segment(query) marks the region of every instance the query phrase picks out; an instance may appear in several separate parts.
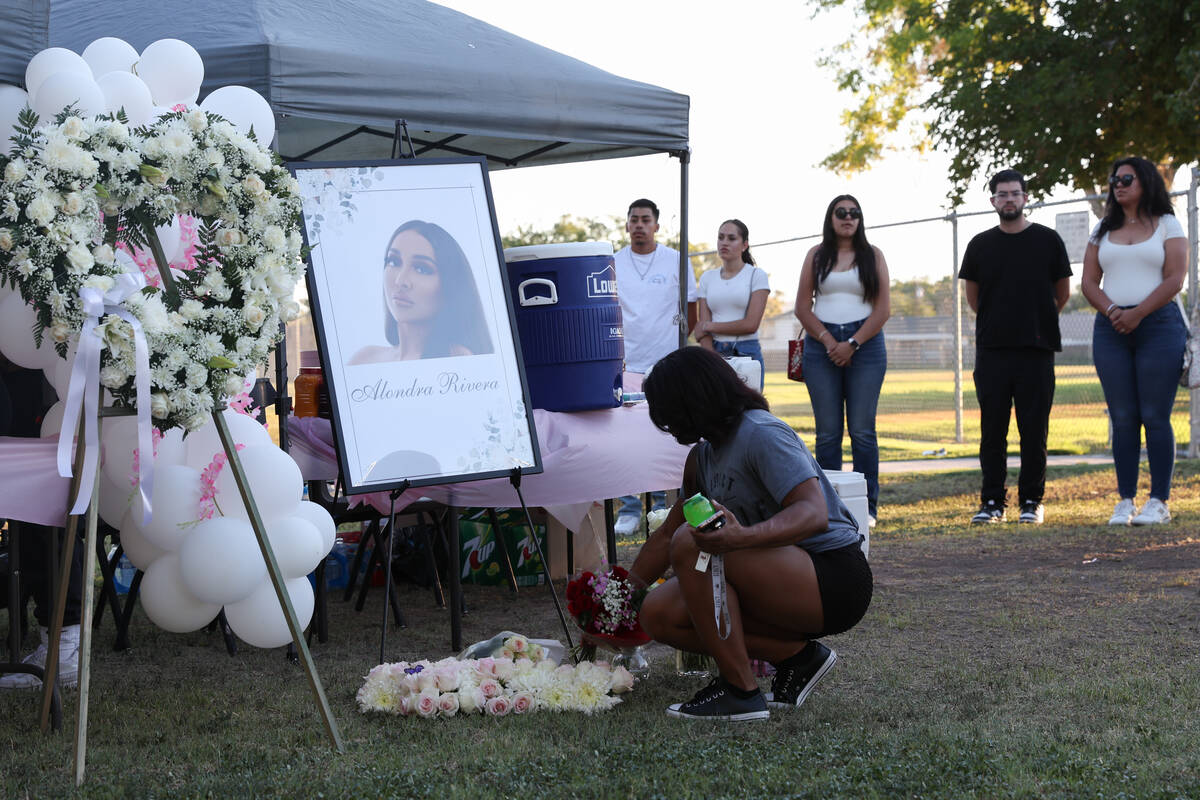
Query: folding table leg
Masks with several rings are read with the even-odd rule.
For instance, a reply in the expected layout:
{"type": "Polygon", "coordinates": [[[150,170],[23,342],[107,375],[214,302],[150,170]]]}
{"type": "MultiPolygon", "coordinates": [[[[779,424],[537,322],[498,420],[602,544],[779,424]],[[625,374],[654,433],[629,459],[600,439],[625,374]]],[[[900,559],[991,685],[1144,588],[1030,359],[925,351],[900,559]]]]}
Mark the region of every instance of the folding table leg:
{"type": "Polygon", "coordinates": [[[431,578],[435,600],[441,608],[446,608],[446,602],[433,548],[434,544],[429,532],[429,526],[435,524],[431,518],[428,522],[424,512],[418,511],[417,516],[419,536],[422,540],[422,547],[426,554],[427,567],[431,578]]]}

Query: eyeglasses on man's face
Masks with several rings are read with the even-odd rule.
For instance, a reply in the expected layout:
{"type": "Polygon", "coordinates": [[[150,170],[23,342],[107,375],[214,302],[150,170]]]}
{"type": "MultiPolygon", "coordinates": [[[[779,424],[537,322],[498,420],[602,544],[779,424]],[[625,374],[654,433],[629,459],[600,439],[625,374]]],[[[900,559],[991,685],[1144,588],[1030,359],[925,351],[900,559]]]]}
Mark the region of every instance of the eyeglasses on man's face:
{"type": "Polygon", "coordinates": [[[1114,188],[1119,187],[1127,187],[1131,186],[1135,179],[1134,173],[1127,173],[1122,175],[1112,175],[1109,179],[1109,185],[1114,188]]]}
{"type": "Polygon", "coordinates": [[[834,210],[834,216],[840,220],[844,220],[848,218],[857,220],[861,218],[862,214],[861,210],[857,208],[849,208],[839,207],[834,210]]]}

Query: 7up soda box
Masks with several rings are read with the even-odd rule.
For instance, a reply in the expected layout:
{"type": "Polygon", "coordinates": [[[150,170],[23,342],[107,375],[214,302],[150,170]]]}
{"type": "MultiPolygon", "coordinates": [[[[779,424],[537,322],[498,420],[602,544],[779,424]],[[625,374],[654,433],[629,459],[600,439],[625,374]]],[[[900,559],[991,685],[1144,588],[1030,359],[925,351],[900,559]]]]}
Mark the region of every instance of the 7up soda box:
{"type": "MultiPolygon", "coordinates": [[[[470,509],[459,521],[461,553],[461,578],[463,582],[481,585],[500,585],[505,583],[502,558],[489,517],[485,509],[470,509]]],[[[525,523],[523,510],[519,509],[497,509],[498,520],[502,529],[518,586],[533,586],[544,582],[542,563],[532,536],[538,536],[543,552],[546,552],[546,525],[535,523],[533,534],[525,523]]]]}

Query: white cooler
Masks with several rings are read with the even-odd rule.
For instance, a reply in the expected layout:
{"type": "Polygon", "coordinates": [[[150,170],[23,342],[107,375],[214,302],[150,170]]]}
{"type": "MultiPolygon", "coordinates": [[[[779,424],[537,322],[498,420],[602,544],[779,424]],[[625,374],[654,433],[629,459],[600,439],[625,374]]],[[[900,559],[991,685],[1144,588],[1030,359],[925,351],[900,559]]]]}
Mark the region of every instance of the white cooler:
{"type": "Polygon", "coordinates": [[[856,472],[824,470],[825,474],[843,502],[849,509],[863,538],[862,549],[865,555],[869,557],[869,544],[870,528],[868,522],[869,510],[867,496],[867,489],[864,474],[856,472]]]}

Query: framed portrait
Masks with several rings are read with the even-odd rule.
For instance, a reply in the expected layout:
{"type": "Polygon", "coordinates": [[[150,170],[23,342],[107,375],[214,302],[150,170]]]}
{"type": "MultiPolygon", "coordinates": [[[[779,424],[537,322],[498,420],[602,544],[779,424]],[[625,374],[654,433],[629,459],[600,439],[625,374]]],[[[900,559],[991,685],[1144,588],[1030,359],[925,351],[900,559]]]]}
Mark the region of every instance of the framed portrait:
{"type": "Polygon", "coordinates": [[[340,465],[348,494],[456,482],[542,471],[485,159],[466,158],[344,163],[299,163],[291,165],[303,202],[303,231],[310,251],[307,280],[314,326],[330,397],[340,465]]]}

